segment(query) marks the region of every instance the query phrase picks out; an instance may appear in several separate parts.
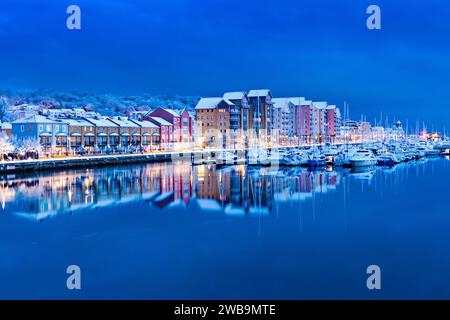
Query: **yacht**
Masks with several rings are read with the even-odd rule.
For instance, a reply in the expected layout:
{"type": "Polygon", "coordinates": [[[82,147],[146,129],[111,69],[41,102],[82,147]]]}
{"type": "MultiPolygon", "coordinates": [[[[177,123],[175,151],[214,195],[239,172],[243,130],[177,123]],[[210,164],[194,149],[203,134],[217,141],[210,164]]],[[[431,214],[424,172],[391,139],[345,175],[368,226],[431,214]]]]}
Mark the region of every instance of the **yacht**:
{"type": "Polygon", "coordinates": [[[327,165],[327,160],[326,156],[321,154],[313,153],[308,158],[307,163],[309,167],[322,167],[327,165]]]}
{"type": "Polygon", "coordinates": [[[248,165],[260,166],[269,165],[270,165],[270,162],[267,154],[267,150],[260,148],[256,148],[258,149],[252,149],[249,151],[248,158],[248,165]]]}
{"type": "Polygon", "coordinates": [[[385,153],[387,154],[379,155],[377,158],[377,164],[381,166],[393,166],[396,164],[400,163],[400,161],[398,159],[394,154],[390,153],[385,153]]]}
{"type": "Polygon", "coordinates": [[[375,166],[377,163],[377,161],[373,154],[370,150],[364,149],[359,149],[349,158],[351,167],[360,167],[375,166]]]}

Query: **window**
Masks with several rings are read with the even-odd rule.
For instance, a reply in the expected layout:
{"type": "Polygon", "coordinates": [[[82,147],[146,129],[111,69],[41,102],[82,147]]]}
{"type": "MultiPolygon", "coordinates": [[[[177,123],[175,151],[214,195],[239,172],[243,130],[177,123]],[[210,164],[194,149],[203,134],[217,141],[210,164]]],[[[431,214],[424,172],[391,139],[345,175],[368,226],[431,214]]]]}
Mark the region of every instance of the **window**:
{"type": "Polygon", "coordinates": [[[98,139],[98,145],[102,147],[105,146],[106,146],[107,139],[106,136],[99,136],[98,139]]]}
{"type": "Polygon", "coordinates": [[[59,131],[59,125],[55,125],[55,131],[59,131]]]}
{"type": "Polygon", "coordinates": [[[20,128],[20,130],[23,134],[24,130],[24,125],[21,125],[20,128]]]}
{"type": "Polygon", "coordinates": [[[95,138],[92,136],[86,136],[85,139],[85,146],[91,147],[94,146],[95,138]]]}
{"type": "Polygon", "coordinates": [[[62,147],[66,146],[67,144],[67,137],[63,136],[60,136],[56,138],[56,145],[62,147]]]}
{"type": "Polygon", "coordinates": [[[129,137],[127,136],[122,136],[121,139],[121,145],[126,146],[130,145],[129,144],[129,137]]]}
{"type": "Polygon", "coordinates": [[[73,136],[75,137],[71,137],[71,147],[81,147],[81,136],[73,136]]]}
{"type": "Polygon", "coordinates": [[[47,125],[46,128],[47,126],[47,132],[51,132],[51,125],[47,125]]]}
{"type": "Polygon", "coordinates": [[[39,125],[39,132],[42,132],[43,130],[43,126],[41,125],[39,125]]]}

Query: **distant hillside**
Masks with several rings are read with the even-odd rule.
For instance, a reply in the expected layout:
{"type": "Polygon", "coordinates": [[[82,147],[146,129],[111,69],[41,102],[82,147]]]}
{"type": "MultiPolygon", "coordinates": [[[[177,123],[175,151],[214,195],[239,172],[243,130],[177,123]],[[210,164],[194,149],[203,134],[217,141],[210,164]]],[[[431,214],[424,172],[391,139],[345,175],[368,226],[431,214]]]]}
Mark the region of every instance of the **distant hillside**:
{"type": "Polygon", "coordinates": [[[5,97],[9,105],[18,105],[25,104],[45,106],[51,108],[87,108],[105,115],[122,115],[126,112],[146,110],[161,107],[171,107],[174,109],[182,109],[186,106],[189,111],[193,111],[200,97],[184,96],[160,95],[140,95],[120,96],[108,94],[99,94],[75,91],[71,92],[57,92],[49,90],[25,90],[17,91],[0,89],[0,97],[5,97]]]}

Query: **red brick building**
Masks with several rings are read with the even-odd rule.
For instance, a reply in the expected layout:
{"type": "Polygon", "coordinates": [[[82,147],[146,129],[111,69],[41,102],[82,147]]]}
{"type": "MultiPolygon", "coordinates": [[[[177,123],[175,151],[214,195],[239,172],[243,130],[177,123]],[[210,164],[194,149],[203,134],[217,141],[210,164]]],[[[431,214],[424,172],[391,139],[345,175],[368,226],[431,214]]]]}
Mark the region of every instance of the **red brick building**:
{"type": "Polygon", "coordinates": [[[172,109],[158,108],[157,109],[148,113],[145,117],[146,119],[154,117],[163,119],[172,125],[173,135],[173,142],[175,148],[185,146],[189,146],[193,141],[193,122],[192,118],[185,107],[180,113],[172,109]]]}

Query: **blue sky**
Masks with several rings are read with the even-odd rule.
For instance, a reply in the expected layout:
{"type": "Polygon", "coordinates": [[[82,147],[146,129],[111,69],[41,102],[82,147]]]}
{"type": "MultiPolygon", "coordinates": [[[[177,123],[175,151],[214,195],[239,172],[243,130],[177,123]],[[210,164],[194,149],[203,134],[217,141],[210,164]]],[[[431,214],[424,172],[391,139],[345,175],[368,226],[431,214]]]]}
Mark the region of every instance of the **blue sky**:
{"type": "Polygon", "coordinates": [[[411,126],[419,119],[440,128],[446,125],[450,126],[450,2],[441,0],[406,1],[362,0],[279,0],[275,1],[253,0],[134,0],[52,0],[2,0],[0,4],[0,87],[5,88],[42,88],[60,90],[82,90],[123,94],[170,94],[216,96],[227,90],[247,90],[253,88],[270,88],[275,96],[303,96],[315,100],[325,100],[341,106],[344,100],[349,102],[352,116],[358,119],[363,112],[371,122],[382,112],[409,122],[411,126]],[[82,11],[82,31],[70,31],[65,27],[66,9],[69,4],[78,4],[82,11]],[[382,12],[382,31],[371,31],[366,28],[366,8],[371,4],[380,5],[382,12]]]}

